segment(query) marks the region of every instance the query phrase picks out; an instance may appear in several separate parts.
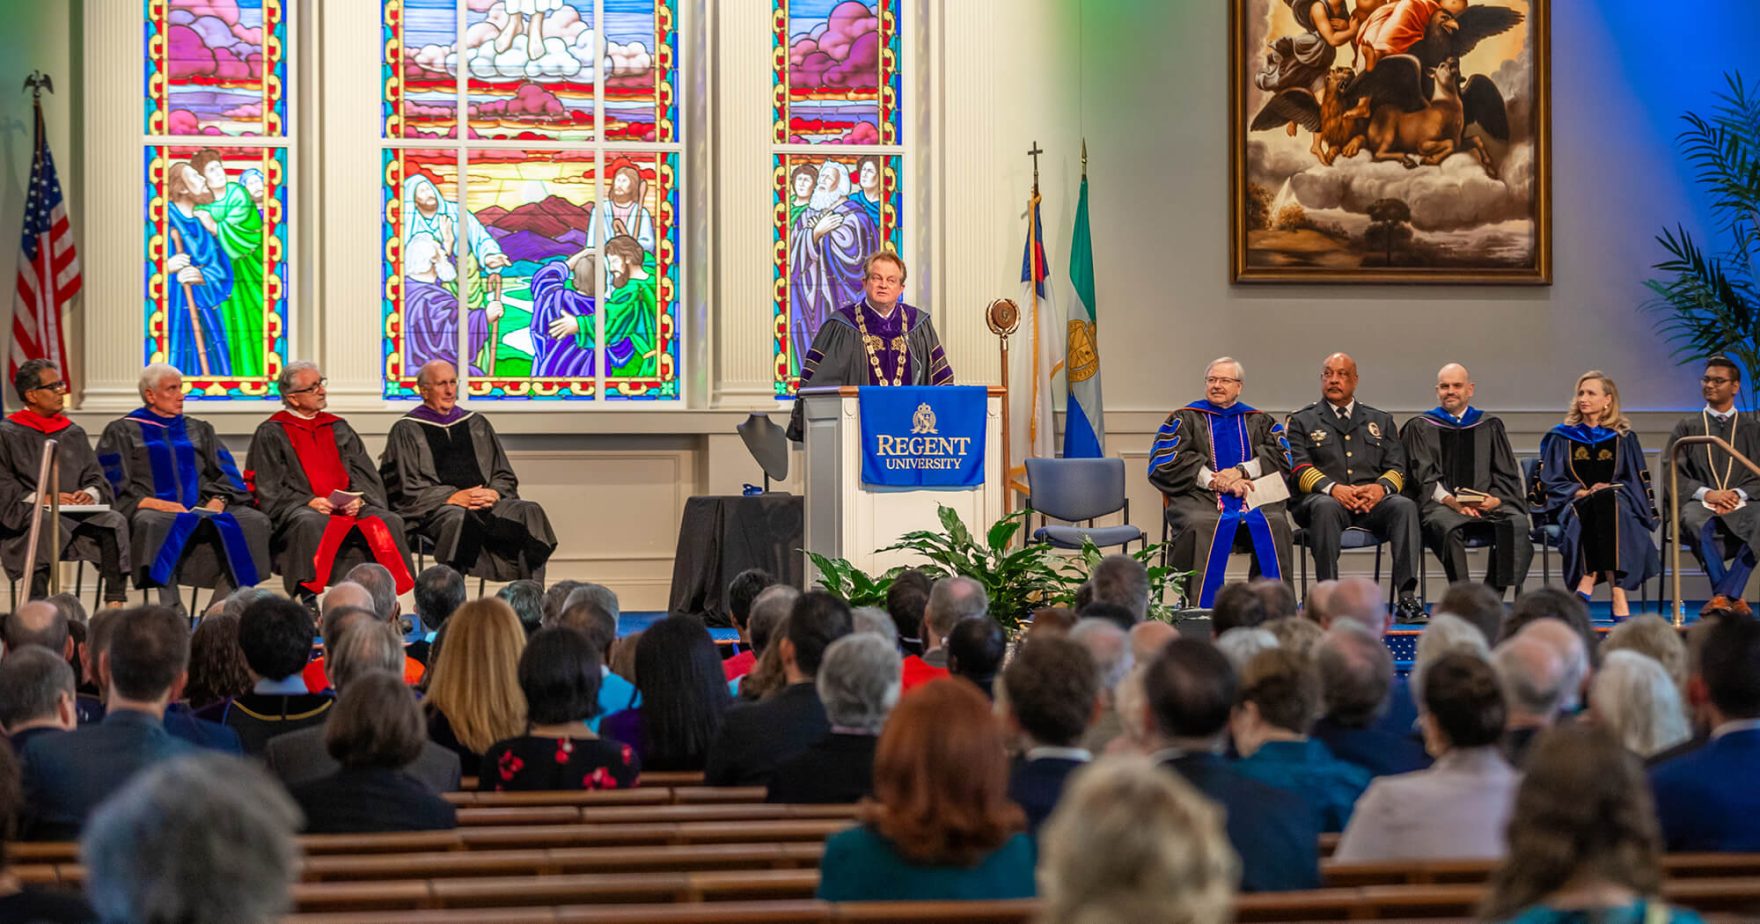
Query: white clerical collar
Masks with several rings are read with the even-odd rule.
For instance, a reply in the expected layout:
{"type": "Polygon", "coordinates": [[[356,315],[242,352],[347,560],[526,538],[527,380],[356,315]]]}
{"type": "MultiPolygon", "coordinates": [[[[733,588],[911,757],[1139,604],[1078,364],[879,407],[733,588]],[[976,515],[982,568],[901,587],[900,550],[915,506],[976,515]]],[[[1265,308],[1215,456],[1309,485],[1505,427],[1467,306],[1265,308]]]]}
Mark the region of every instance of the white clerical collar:
{"type": "Polygon", "coordinates": [[[1720,412],[1712,408],[1708,404],[1704,409],[1704,413],[1719,419],[1720,421],[1727,422],[1737,412],[1733,404],[1730,409],[1720,412]]]}

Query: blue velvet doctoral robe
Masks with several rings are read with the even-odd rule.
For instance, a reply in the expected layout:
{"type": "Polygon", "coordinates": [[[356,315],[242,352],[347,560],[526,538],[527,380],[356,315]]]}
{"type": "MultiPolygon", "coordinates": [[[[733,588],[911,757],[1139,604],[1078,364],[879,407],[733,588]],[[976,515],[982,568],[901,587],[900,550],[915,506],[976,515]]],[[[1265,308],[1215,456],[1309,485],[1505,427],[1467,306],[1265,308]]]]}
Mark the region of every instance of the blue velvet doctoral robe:
{"type": "Polygon", "coordinates": [[[1564,578],[1572,586],[1584,575],[1584,523],[1578,515],[1576,492],[1591,485],[1578,472],[1576,467],[1592,461],[1607,461],[1603,453],[1611,453],[1617,515],[1614,522],[1618,564],[1615,569],[1617,585],[1628,590],[1636,589],[1660,570],[1660,558],[1652,535],[1658,524],[1645,457],[1636,434],[1597,427],[1559,424],[1542,439],[1539,477],[1544,497],[1542,511],[1555,519],[1562,531],[1561,550],[1564,578]]]}

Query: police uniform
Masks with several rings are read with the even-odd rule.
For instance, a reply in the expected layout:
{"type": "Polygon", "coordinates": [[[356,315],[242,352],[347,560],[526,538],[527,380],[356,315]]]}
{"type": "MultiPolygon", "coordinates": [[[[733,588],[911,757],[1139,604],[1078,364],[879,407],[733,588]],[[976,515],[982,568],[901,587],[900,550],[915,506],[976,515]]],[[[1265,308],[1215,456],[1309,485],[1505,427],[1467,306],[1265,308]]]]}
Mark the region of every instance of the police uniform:
{"type": "Polygon", "coordinates": [[[1298,525],[1304,527],[1320,580],[1336,579],[1342,531],[1349,527],[1364,527],[1391,545],[1393,580],[1403,595],[1416,586],[1415,557],[1420,547],[1418,506],[1402,493],[1408,474],[1406,454],[1390,414],[1354,401],[1346,414],[1323,400],[1292,414],[1285,426],[1292,456],[1292,512],[1298,525]],[[1328,494],[1336,484],[1357,485],[1378,484],[1387,492],[1383,500],[1367,513],[1352,513],[1328,494]]]}

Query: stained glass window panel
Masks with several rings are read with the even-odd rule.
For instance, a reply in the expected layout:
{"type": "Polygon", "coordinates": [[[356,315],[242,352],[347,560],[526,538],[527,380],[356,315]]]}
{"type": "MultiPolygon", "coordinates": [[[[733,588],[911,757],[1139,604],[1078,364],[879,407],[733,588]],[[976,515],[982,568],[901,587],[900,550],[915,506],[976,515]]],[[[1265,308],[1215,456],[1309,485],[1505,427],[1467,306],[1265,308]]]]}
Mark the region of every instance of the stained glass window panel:
{"type": "Polygon", "coordinates": [[[777,154],[773,166],[774,314],[775,391],[778,397],[791,396],[799,385],[800,360],[829,314],[863,297],[863,262],[867,256],[883,248],[903,252],[901,156],[820,154],[777,154]]]}
{"type": "Polygon", "coordinates": [[[287,119],[286,4],[283,0],[145,0],[145,134],[153,136],[233,136],[284,137],[287,119]]]}
{"type": "Polygon", "coordinates": [[[607,398],[662,399],[678,397],[678,298],[678,154],[606,154],[605,167],[607,194],[595,209],[594,227],[603,235],[604,346],[607,398]]]}
{"type": "Polygon", "coordinates": [[[383,132],[386,138],[423,139],[454,138],[457,134],[457,7],[454,0],[385,0],[382,7],[382,98],[383,132]]]}
{"type": "Polygon", "coordinates": [[[169,362],[182,372],[186,390],[199,397],[269,398],[271,382],[285,364],[287,354],[288,226],[287,152],[281,148],[207,147],[158,145],[145,148],[145,362],[169,362]]]}
{"type": "Polygon", "coordinates": [[[474,398],[589,398],[594,394],[597,357],[597,308],[601,274],[592,252],[598,226],[592,219],[597,192],[595,155],[591,150],[543,151],[471,150],[466,198],[472,220],[486,230],[480,262],[491,268],[483,298],[474,300],[471,310],[472,364],[467,376],[467,393],[474,398]]]}
{"type": "Polygon", "coordinates": [[[468,106],[472,137],[494,140],[592,140],[596,135],[594,120],[597,34],[592,24],[593,4],[591,0],[499,0],[493,4],[467,3],[464,55],[468,77],[468,106]]]}
{"type": "Polygon", "coordinates": [[[478,323],[487,299],[482,265],[491,253],[501,253],[484,229],[469,215],[461,217],[458,205],[459,175],[458,153],[452,150],[401,149],[385,151],[383,212],[384,328],[384,368],[387,398],[415,396],[415,377],[423,363],[439,358],[458,364],[460,293],[473,307],[469,329],[471,345],[480,348],[486,340],[487,325],[478,323]],[[460,233],[467,252],[462,272],[459,266],[460,233]]]}
{"type": "Polygon", "coordinates": [[[676,17],[672,3],[652,0],[605,0],[605,141],[670,143],[677,140],[676,71],[677,46],[676,17]]]}
{"type": "Polygon", "coordinates": [[[830,144],[889,145],[899,143],[901,78],[898,21],[899,0],[772,0],[772,43],[774,59],[773,141],[778,144],[830,144]]]}

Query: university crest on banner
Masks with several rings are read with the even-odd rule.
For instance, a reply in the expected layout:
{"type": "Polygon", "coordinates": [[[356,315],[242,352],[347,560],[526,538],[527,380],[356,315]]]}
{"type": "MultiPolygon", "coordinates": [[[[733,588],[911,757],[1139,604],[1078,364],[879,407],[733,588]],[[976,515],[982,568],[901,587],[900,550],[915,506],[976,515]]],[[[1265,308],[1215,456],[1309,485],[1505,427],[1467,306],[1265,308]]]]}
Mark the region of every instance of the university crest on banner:
{"type": "Polygon", "coordinates": [[[970,487],[984,483],[986,388],[978,386],[869,387],[858,389],[862,452],[862,482],[873,487],[970,487]]]}

